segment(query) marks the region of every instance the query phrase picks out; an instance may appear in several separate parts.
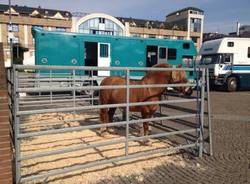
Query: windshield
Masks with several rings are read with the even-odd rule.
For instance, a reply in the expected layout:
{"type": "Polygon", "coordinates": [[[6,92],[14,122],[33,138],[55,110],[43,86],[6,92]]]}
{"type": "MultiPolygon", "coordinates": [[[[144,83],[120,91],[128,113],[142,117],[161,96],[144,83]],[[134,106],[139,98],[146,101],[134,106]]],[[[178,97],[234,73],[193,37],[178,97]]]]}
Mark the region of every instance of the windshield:
{"type": "Polygon", "coordinates": [[[225,64],[229,63],[233,63],[232,62],[233,55],[231,54],[225,53],[227,54],[218,54],[208,55],[204,55],[202,56],[200,64],[206,65],[211,64],[221,64],[225,63],[225,64]]]}
{"type": "Polygon", "coordinates": [[[206,65],[210,64],[214,64],[219,63],[221,59],[221,55],[219,54],[214,54],[212,55],[204,55],[202,56],[200,64],[206,65]]]}

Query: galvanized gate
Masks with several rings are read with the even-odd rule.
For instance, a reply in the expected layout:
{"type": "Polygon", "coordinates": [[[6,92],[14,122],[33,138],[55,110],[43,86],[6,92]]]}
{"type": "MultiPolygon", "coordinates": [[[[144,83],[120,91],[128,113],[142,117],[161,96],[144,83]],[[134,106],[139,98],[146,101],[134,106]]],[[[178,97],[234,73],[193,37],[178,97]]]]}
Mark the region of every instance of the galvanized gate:
{"type": "Polygon", "coordinates": [[[10,107],[12,116],[13,138],[15,154],[15,159],[16,183],[21,183],[31,181],[40,181],[51,176],[62,174],[96,166],[149,155],[183,149],[187,150],[192,149],[201,157],[204,151],[204,116],[205,100],[208,100],[208,129],[210,148],[209,150],[212,155],[211,127],[209,95],[209,90],[205,94],[205,89],[209,89],[208,80],[208,70],[197,68],[192,69],[162,68],[133,68],[113,67],[107,68],[103,67],[76,67],[54,66],[26,66],[16,65],[9,69],[8,75],[10,102],[10,107]],[[124,134],[117,139],[107,140],[90,144],[84,144],[76,146],[62,147],[64,148],[36,152],[32,154],[24,154],[22,150],[22,141],[31,140],[39,136],[59,134],[74,132],[85,130],[93,130],[103,127],[116,127],[124,126],[124,134]],[[51,171],[25,175],[22,172],[22,163],[27,160],[78,151],[80,150],[107,146],[124,143],[124,154],[119,156],[71,166],[52,170],[51,171]],[[159,71],[172,70],[180,70],[193,71],[196,76],[196,80],[192,83],[186,84],[174,84],[130,85],[129,80],[133,71],[147,71],[151,70],[159,71]],[[129,103],[129,93],[131,88],[146,88],[161,87],[172,88],[182,86],[189,86],[196,89],[196,94],[192,97],[185,97],[178,94],[174,99],[165,99],[155,102],[147,102],[129,103]],[[84,113],[90,110],[95,111],[102,108],[112,108],[115,107],[126,107],[126,115],[125,119],[118,118],[115,122],[104,124],[100,124],[98,120],[90,124],[81,124],[71,127],[55,127],[54,125],[84,120],[80,117],[74,116],[78,113],[84,113]],[[138,141],[146,139],[154,139],[163,138],[171,136],[181,136],[183,137],[192,134],[193,139],[191,141],[185,138],[186,142],[172,147],[151,150],[132,153],[131,154],[129,144],[134,141],[138,141]],[[174,129],[159,132],[146,136],[136,136],[131,134],[131,129],[145,122],[151,122],[153,127],[160,127],[166,125],[166,122],[172,120],[181,120],[184,119],[191,119],[193,126],[179,129],[175,127],[174,129]],[[101,89],[115,89],[117,88],[125,88],[127,93],[126,103],[120,104],[97,105],[98,98],[94,93],[101,89]],[[93,76],[93,71],[120,71],[124,72],[127,82],[125,86],[97,86],[95,81],[102,80],[93,76]],[[147,119],[141,119],[140,117],[129,112],[129,106],[135,106],[150,105],[153,104],[159,104],[161,108],[156,117],[147,119]],[[63,117],[57,121],[52,119],[48,121],[34,120],[27,122],[28,118],[33,115],[52,113],[61,113],[64,112],[69,112],[73,113],[73,117],[66,119],[63,117]],[[196,107],[191,112],[167,114],[164,111],[164,105],[186,104],[191,103],[196,107]],[[51,125],[49,130],[41,128],[27,131],[27,127],[42,126],[47,124],[51,125]],[[83,71],[88,71],[89,76],[81,76],[77,74],[83,71]],[[132,118],[136,116],[140,118],[132,118]]]}

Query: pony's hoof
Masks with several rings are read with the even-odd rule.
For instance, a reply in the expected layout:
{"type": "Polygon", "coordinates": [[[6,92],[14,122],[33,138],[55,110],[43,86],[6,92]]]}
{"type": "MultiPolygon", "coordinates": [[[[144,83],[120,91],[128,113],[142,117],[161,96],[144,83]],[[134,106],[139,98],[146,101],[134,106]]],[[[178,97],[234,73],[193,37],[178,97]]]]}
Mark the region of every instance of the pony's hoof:
{"type": "Polygon", "coordinates": [[[99,132],[99,135],[103,137],[108,135],[107,129],[105,129],[101,128],[99,132]]]}
{"type": "Polygon", "coordinates": [[[105,137],[109,134],[108,133],[107,131],[103,131],[99,133],[101,137],[105,137]]]}
{"type": "Polygon", "coordinates": [[[149,140],[143,140],[142,142],[141,140],[141,145],[146,146],[151,146],[152,144],[153,143],[149,140]]]}
{"type": "Polygon", "coordinates": [[[113,134],[117,134],[113,128],[109,128],[107,131],[109,132],[107,133],[113,134]]]}

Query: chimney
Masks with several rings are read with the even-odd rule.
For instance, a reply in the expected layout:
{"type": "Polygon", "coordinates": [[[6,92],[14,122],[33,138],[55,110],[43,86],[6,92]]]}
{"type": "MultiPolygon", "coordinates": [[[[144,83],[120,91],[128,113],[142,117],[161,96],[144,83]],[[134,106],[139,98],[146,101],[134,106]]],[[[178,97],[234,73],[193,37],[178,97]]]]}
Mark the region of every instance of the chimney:
{"type": "Polygon", "coordinates": [[[241,23],[237,22],[237,26],[236,35],[239,36],[240,36],[240,31],[239,33],[240,28],[240,24],[241,23]]]}

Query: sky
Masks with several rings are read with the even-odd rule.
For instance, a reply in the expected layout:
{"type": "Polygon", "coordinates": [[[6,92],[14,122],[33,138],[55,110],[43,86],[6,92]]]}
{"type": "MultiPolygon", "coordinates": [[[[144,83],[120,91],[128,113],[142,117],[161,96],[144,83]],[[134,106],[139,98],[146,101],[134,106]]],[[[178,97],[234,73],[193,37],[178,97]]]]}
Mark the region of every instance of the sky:
{"type": "MultiPolygon", "coordinates": [[[[212,32],[227,33],[236,31],[236,23],[238,22],[242,25],[250,25],[250,0],[179,0],[11,0],[11,4],[15,5],[35,7],[41,6],[42,8],[64,10],[72,12],[95,13],[104,13],[109,14],[113,16],[120,17],[129,17],[143,19],[157,20],[164,21],[166,15],[176,10],[191,6],[199,8],[203,10],[205,15],[204,24],[204,32],[212,32]]],[[[8,4],[8,0],[0,0],[0,4],[8,4]]]]}

